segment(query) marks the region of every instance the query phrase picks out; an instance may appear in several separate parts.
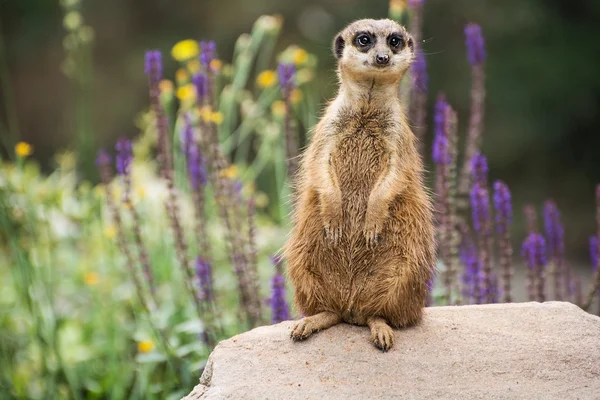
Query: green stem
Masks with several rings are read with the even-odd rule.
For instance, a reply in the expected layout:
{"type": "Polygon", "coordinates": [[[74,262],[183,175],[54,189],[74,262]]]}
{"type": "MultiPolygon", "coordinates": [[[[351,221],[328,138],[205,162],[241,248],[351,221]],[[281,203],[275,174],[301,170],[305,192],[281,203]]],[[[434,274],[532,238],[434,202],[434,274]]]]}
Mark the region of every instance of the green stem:
{"type": "Polygon", "coordinates": [[[12,149],[20,135],[18,120],[18,116],[12,95],[12,89],[10,72],[8,66],[6,51],[2,34],[2,27],[0,23],[0,84],[3,95],[7,119],[7,123],[8,127],[7,131],[7,135],[2,134],[2,142],[8,154],[12,154],[12,149]]]}

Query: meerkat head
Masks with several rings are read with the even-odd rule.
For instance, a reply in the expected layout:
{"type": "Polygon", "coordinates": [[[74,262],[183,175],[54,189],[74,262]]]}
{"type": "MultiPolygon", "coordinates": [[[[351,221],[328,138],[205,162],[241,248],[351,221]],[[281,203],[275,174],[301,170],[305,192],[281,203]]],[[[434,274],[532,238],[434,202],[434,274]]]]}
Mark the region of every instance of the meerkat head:
{"type": "Polygon", "coordinates": [[[333,44],[333,53],[337,60],[340,73],[345,77],[352,79],[370,79],[374,78],[393,81],[400,80],[414,59],[414,43],[412,38],[403,26],[389,19],[376,20],[364,19],[352,23],[340,32],[335,38],[333,44]]]}

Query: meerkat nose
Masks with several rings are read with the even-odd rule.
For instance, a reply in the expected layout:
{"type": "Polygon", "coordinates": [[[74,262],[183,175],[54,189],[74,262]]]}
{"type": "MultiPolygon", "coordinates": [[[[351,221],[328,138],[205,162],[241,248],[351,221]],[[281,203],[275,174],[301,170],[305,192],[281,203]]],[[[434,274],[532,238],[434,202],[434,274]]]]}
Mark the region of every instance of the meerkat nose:
{"type": "Polygon", "coordinates": [[[376,60],[377,64],[381,65],[385,65],[388,64],[390,56],[386,54],[377,54],[376,56],[376,60]]]}

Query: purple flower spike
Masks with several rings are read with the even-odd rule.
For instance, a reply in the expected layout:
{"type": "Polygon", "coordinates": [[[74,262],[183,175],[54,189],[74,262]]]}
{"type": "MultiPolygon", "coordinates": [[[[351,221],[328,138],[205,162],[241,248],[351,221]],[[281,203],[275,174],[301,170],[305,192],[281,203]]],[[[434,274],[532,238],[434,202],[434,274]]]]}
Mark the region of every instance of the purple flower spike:
{"type": "Polygon", "coordinates": [[[283,91],[294,89],[295,85],[294,79],[295,71],[296,73],[294,64],[290,63],[280,63],[278,66],[278,76],[281,87],[283,91]]]}
{"type": "Polygon", "coordinates": [[[424,54],[418,50],[415,61],[412,65],[412,72],[414,79],[414,84],[416,88],[424,92],[428,91],[428,86],[429,80],[427,72],[427,67],[426,60],[424,54]]]}
{"type": "Polygon", "coordinates": [[[285,297],[285,282],[282,270],[282,260],[280,256],[273,256],[272,260],[276,268],[276,272],[271,281],[271,297],[269,301],[272,311],[272,323],[278,323],[290,319],[289,307],[285,297]]]}
{"type": "Polygon", "coordinates": [[[210,62],[216,58],[216,45],[214,41],[207,42],[203,41],[200,44],[201,50],[200,57],[200,61],[205,68],[207,68],[210,66],[210,62]]]}
{"type": "Polygon", "coordinates": [[[511,194],[506,184],[500,181],[496,181],[494,184],[494,204],[496,211],[495,218],[496,216],[496,224],[498,232],[502,233],[512,221],[512,215],[511,194]]]}
{"type": "Polygon", "coordinates": [[[544,269],[547,263],[546,244],[544,237],[540,234],[536,233],[531,233],[527,238],[523,244],[522,251],[522,256],[524,257],[527,264],[531,269],[536,270],[540,270],[544,269]]]}
{"type": "Polygon", "coordinates": [[[550,200],[547,200],[544,205],[544,222],[547,240],[550,253],[559,257],[564,253],[564,228],[560,219],[560,212],[555,202],[550,200]]]}
{"type": "Polygon", "coordinates": [[[157,83],[161,80],[163,75],[162,56],[161,52],[157,50],[153,50],[146,52],[145,61],[145,72],[148,76],[151,82],[157,83]]]}
{"type": "Polygon", "coordinates": [[[434,131],[435,135],[445,135],[446,115],[446,111],[448,104],[445,99],[445,95],[439,95],[436,103],[435,110],[434,122],[435,126],[434,131]]]}
{"type": "Polygon", "coordinates": [[[485,156],[481,153],[477,153],[471,160],[471,170],[473,178],[473,182],[485,186],[487,182],[488,168],[487,160],[485,156]]]}
{"type": "Polygon", "coordinates": [[[489,198],[487,189],[479,184],[477,182],[473,187],[470,195],[473,227],[477,233],[484,233],[485,227],[489,218],[490,211],[489,198]]]}
{"type": "Polygon", "coordinates": [[[448,139],[443,135],[436,135],[433,146],[433,153],[432,157],[434,163],[441,165],[448,165],[450,162],[449,146],[448,139]]]}
{"type": "Polygon", "coordinates": [[[413,8],[422,7],[424,4],[425,0],[408,0],[407,4],[409,8],[413,8]]]}
{"type": "Polygon", "coordinates": [[[104,149],[100,149],[97,154],[96,158],[95,163],[97,167],[103,167],[109,165],[111,162],[111,158],[108,152],[104,149]]]}
{"type": "Polygon", "coordinates": [[[598,245],[599,247],[599,245],[597,236],[591,236],[589,239],[589,246],[590,256],[592,263],[593,270],[596,271],[598,267],[599,257],[600,257],[598,245]]]}
{"type": "Polygon", "coordinates": [[[197,97],[200,99],[206,97],[208,94],[209,87],[209,83],[207,75],[204,73],[200,72],[193,76],[193,84],[195,85],[197,93],[197,97]]]}
{"type": "Polygon", "coordinates": [[[125,138],[120,138],[117,142],[115,147],[117,152],[115,162],[116,160],[116,167],[118,175],[125,175],[129,174],[129,168],[133,158],[131,141],[125,138]]]}
{"type": "Polygon", "coordinates": [[[469,239],[464,237],[459,250],[460,259],[465,268],[462,276],[463,288],[463,296],[474,301],[479,302],[480,300],[475,298],[476,292],[475,288],[479,285],[480,264],[478,259],[477,250],[473,242],[469,239]]]}
{"type": "Polygon", "coordinates": [[[476,24],[470,23],[464,28],[469,64],[474,65],[483,64],[486,58],[485,43],[480,26],[476,24]]]}
{"type": "Polygon", "coordinates": [[[206,184],[207,180],[207,177],[204,159],[197,144],[194,139],[192,125],[188,115],[185,115],[185,127],[183,133],[183,151],[186,157],[190,182],[192,189],[198,189],[206,184]]]}
{"type": "Polygon", "coordinates": [[[213,291],[212,272],[211,268],[210,263],[203,259],[202,257],[198,256],[195,263],[195,271],[199,289],[198,294],[200,300],[206,302],[212,301],[213,297],[213,291]]]}
{"type": "Polygon", "coordinates": [[[449,163],[450,159],[448,151],[449,151],[449,145],[446,130],[446,112],[448,105],[443,95],[439,95],[435,108],[435,112],[434,121],[435,125],[434,129],[435,133],[432,158],[435,163],[439,165],[445,165],[449,163]]]}

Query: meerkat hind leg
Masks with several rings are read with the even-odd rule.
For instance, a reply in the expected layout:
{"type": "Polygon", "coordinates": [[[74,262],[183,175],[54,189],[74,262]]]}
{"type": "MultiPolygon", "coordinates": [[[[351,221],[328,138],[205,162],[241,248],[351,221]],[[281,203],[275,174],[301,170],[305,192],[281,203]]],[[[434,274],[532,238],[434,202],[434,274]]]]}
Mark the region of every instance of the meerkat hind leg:
{"type": "Polygon", "coordinates": [[[295,323],[292,329],[290,336],[294,341],[298,341],[306,339],[312,334],[321,330],[324,330],[341,322],[341,316],[335,313],[326,311],[311,316],[305,317],[295,323]]]}
{"type": "Polygon", "coordinates": [[[377,317],[371,317],[366,320],[371,332],[371,340],[376,347],[385,352],[391,348],[394,344],[395,334],[393,330],[387,323],[383,318],[377,317]]]}

